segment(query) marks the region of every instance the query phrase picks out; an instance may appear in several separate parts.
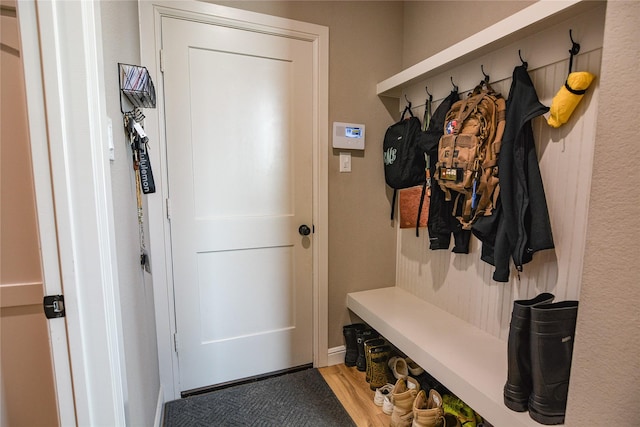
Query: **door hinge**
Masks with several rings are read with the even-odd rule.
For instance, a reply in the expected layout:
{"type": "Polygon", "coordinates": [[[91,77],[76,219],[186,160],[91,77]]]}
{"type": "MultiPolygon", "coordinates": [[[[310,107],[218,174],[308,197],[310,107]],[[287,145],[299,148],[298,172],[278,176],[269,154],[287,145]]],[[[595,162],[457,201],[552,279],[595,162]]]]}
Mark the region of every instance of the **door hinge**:
{"type": "Polygon", "coordinates": [[[171,220],[171,205],[170,200],[168,197],[166,200],[166,211],[167,219],[170,220],[171,220]]]}
{"type": "Polygon", "coordinates": [[[159,55],[160,71],[163,72],[164,72],[164,66],[163,49],[159,50],[159,55]]]}
{"type": "Polygon", "coordinates": [[[174,344],[174,349],[176,353],[178,353],[179,345],[178,340],[178,336],[177,332],[173,334],[174,344]]]}
{"type": "Polygon", "coordinates": [[[64,303],[64,295],[52,295],[50,296],[44,296],[43,303],[45,316],[49,319],[64,317],[66,313],[64,303]]]}

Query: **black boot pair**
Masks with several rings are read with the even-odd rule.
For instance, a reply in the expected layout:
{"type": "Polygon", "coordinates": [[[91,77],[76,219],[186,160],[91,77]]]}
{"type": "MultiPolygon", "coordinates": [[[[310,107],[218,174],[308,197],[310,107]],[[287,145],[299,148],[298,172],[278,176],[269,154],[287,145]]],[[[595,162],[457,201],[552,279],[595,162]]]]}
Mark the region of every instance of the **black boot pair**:
{"type": "Polygon", "coordinates": [[[518,412],[529,411],[530,417],[541,424],[550,425],[560,424],[564,422],[578,304],[578,300],[553,303],[554,295],[546,292],[532,299],[514,301],[508,340],[508,376],[504,391],[504,402],[507,407],[518,412]]]}
{"type": "Polygon", "coordinates": [[[372,329],[362,323],[354,324],[343,326],[343,333],[346,345],[345,364],[346,366],[351,367],[356,366],[359,371],[366,371],[366,362],[364,348],[364,341],[380,336],[372,329]]]}

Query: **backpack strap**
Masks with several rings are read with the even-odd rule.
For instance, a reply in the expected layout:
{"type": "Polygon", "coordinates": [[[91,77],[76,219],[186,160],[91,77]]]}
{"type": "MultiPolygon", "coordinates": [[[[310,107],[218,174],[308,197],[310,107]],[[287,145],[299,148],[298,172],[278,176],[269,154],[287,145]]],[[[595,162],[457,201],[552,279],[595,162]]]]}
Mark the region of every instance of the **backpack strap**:
{"type": "Polygon", "coordinates": [[[505,127],[506,103],[504,99],[500,97],[496,101],[496,118],[497,126],[493,141],[487,149],[491,151],[491,158],[485,158],[481,165],[483,173],[478,177],[480,181],[478,190],[481,196],[477,204],[475,213],[471,222],[475,222],[475,219],[480,216],[487,216],[491,215],[496,204],[499,193],[499,178],[497,174],[498,159],[505,127]]]}
{"type": "MultiPolygon", "coordinates": [[[[417,215],[416,228],[416,237],[419,237],[419,230],[421,217],[423,206],[424,201],[427,190],[431,185],[430,164],[430,160],[429,156],[425,151],[425,162],[426,166],[425,171],[425,181],[423,184],[419,206],[417,215]]],[[[425,103],[425,110],[423,118],[423,131],[427,131],[429,127],[431,121],[432,113],[432,97],[430,94],[425,103]]]]}
{"type": "Polygon", "coordinates": [[[414,115],[411,108],[411,103],[409,103],[405,108],[402,114],[400,122],[401,121],[405,119],[405,114],[408,112],[410,116],[410,117],[414,117],[414,115]]]}
{"type": "Polygon", "coordinates": [[[459,110],[458,115],[456,118],[456,123],[453,133],[457,135],[459,132],[462,124],[474,110],[482,100],[487,93],[485,91],[480,93],[472,96],[465,99],[459,110]]]}
{"type": "Polygon", "coordinates": [[[392,201],[391,210],[391,221],[395,220],[394,219],[394,215],[396,202],[397,190],[398,189],[394,189],[392,201]]]}
{"type": "Polygon", "coordinates": [[[439,185],[445,195],[445,201],[447,201],[447,202],[452,200],[452,197],[450,189],[440,182],[439,181],[439,185]]]}
{"type": "Polygon", "coordinates": [[[425,102],[425,112],[424,112],[422,129],[425,133],[429,128],[429,126],[431,122],[432,112],[432,97],[430,96],[425,102]]]}
{"type": "Polygon", "coordinates": [[[421,216],[422,210],[427,188],[427,182],[425,179],[425,182],[422,187],[422,189],[420,201],[417,215],[416,228],[416,237],[419,237],[419,231],[421,216]]]}
{"type": "Polygon", "coordinates": [[[457,193],[456,197],[453,203],[452,214],[462,225],[462,229],[466,230],[471,228],[471,199],[465,194],[461,193],[457,193]],[[458,212],[462,212],[459,215],[458,212]]]}
{"type": "Polygon", "coordinates": [[[481,214],[485,216],[491,215],[496,204],[497,197],[499,193],[499,178],[490,173],[492,172],[487,170],[487,177],[483,178],[480,184],[481,197],[477,205],[476,216],[481,214]]]}

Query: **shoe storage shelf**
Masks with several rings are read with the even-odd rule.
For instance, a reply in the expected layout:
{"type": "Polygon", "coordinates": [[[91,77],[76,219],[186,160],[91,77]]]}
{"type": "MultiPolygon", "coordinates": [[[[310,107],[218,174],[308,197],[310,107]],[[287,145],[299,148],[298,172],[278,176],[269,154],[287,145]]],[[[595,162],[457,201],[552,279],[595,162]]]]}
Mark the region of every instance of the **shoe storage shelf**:
{"type": "Polygon", "coordinates": [[[531,419],[527,412],[519,413],[510,410],[503,404],[503,389],[507,376],[507,343],[398,287],[391,287],[347,294],[347,306],[351,310],[401,351],[411,358],[446,387],[496,427],[540,427],[538,423],[531,419]]]}

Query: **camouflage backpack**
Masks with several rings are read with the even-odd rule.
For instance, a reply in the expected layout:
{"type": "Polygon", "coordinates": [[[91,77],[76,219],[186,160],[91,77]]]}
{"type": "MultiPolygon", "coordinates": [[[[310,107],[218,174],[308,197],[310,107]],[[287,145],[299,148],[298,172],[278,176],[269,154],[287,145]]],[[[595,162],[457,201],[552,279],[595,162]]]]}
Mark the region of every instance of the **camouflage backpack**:
{"type": "Polygon", "coordinates": [[[453,104],[445,119],[444,134],[440,139],[439,143],[435,177],[444,192],[447,201],[455,199],[453,215],[459,220],[464,229],[470,229],[473,223],[481,216],[488,216],[492,214],[499,191],[497,162],[505,126],[506,103],[501,94],[495,92],[487,82],[482,82],[468,97],[453,104]]]}

